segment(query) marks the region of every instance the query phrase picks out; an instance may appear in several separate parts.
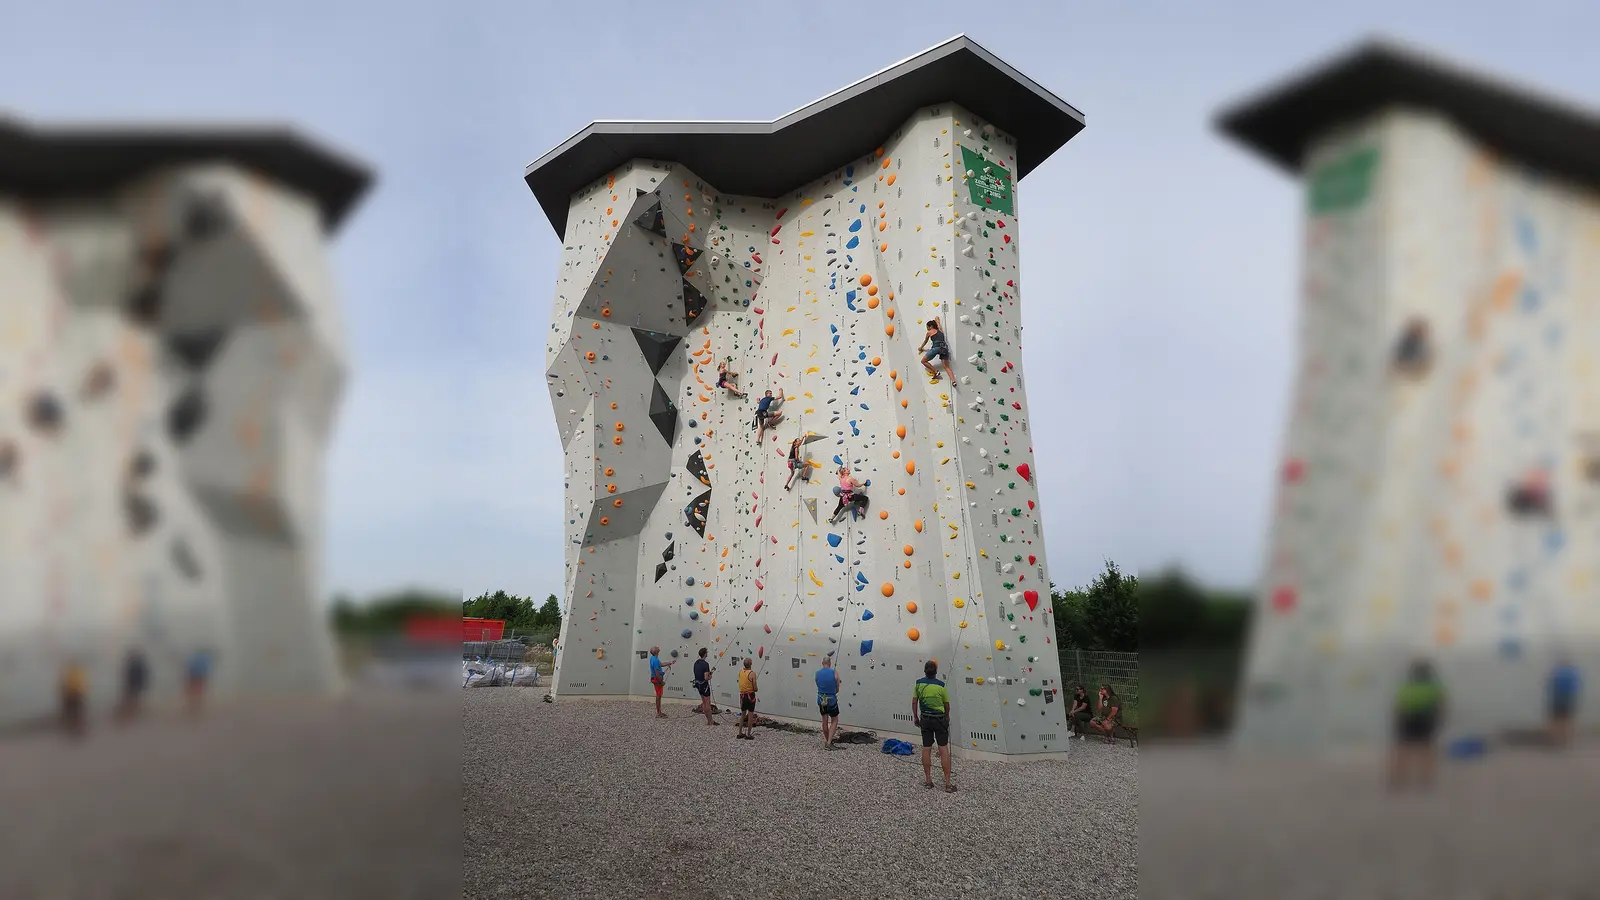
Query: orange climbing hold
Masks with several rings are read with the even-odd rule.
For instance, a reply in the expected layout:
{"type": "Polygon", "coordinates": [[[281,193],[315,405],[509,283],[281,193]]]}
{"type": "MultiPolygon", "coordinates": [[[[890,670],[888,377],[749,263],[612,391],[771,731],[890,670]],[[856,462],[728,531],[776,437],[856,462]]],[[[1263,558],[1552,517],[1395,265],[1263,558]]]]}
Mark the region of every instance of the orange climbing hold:
{"type": "Polygon", "coordinates": [[[877,297],[869,297],[867,303],[868,309],[876,309],[880,302],[877,297]]]}
{"type": "Polygon", "coordinates": [[[886,180],[886,185],[891,186],[895,183],[896,179],[896,173],[891,173],[886,180]]]}
{"type": "Polygon", "coordinates": [[[595,361],[596,357],[596,353],[593,351],[588,351],[585,355],[586,360],[591,362],[595,361]]]}
{"type": "Polygon", "coordinates": [[[609,525],[609,518],[602,516],[599,523],[603,526],[609,525]]]}
{"type": "Polygon", "coordinates": [[[614,475],[614,468],[608,467],[604,470],[604,474],[609,477],[614,475]]]}
{"type": "Polygon", "coordinates": [[[859,283],[865,287],[871,285],[873,280],[871,274],[863,273],[859,278],[859,283]]]}
{"type": "Polygon", "coordinates": [[[624,501],[620,498],[614,500],[613,504],[615,508],[619,508],[623,506],[624,501]]]}
{"type": "Polygon", "coordinates": [[[892,597],[894,593],[894,587],[892,583],[886,583],[888,582],[882,584],[881,588],[881,592],[884,597],[892,597]]]}
{"type": "Polygon", "coordinates": [[[607,493],[615,493],[617,489],[617,485],[613,484],[607,484],[607,493]]]}
{"type": "Polygon", "coordinates": [[[874,357],[870,363],[875,367],[881,365],[881,357],[874,357]]]}
{"type": "Polygon", "coordinates": [[[609,318],[611,315],[611,311],[609,307],[602,309],[601,313],[603,317],[609,318]]]}
{"type": "Polygon", "coordinates": [[[907,431],[906,427],[902,424],[897,426],[896,431],[896,436],[901,439],[905,438],[907,431]]]}
{"type": "Polygon", "coordinates": [[[876,296],[879,292],[878,285],[869,285],[867,289],[868,296],[876,296]]]}
{"type": "Polygon", "coordinates": [[[614,445],[620,446],[623,442],[623,438],[620,436],[616,436],[613,441],[614,445]]]}
{"type": "Polygon", "coordinates": [[[892,453],[892,458],[899,459],[901,455],[900,451],[894,450],[892,453]]]}
{"type": "Polygon", "coordinates": [[[880,510],[879,517],[880,515],[880,520],[887,520],[889,514],[887,510],[880,510]]]}
{"type": "Polygon", "coordinates": [[[913,614],[917,612],[918,607],[916,601],[908,601],[905,605],[906,612],[913,614]]]}
{"type": "Polygon", "coordinates": [[[907,556],[912,556],[914,553],[914,547],[909,544],[903,546],[903,553],[907,556]]]}
{"type": "Polygon", "coordinates": [[[893,319],[895,316],[895,309],[891,307],[886,310],[886,314],[888,318],[893,319]]]}
{"type": "Polygon", "coordinates": [[[904,384],[903,380],[899,379],[895,379],[894,386],[897,392],[903,390],[904,384]]]}
{"type": "Polygon", "coordinates": [[[907,630],[907,635],[908,639],[914,642],[920,639],[920,630],[914,627],[907,630]]]}
{"type": "Polygon", "coordinates": [[[881,168],[886,169],[891,165],[892,160],[886,157],[883,161],[881,168]]]}
{"type": "Polygon", "coordinates": [[[908,475],[915,475],[915,462],[908,459],[905,468],[908,475]]]}
{"type": "Polygon", "coordinates": [[[612,402],[609,407],[613,410],[616,410],[618,408],[618,404],[616,402],[612,402]]]}
{"type": "Polygon", "coordinates": [[[893,337],[895,333],[895,327],[892,323],[887,325],[885,330],[888,337],[893,337]]]}
{"type": "Polygon", "coordinates": [[[924,526],[922,518],[914,521],[913,526],[915,531],[919,532],[919,533],[923,531],[924,526]]]}
{"type": "Polygon", "coordinates": [[[625,430],[624,423],[619,421],[615,425],[615,430],[620,432],[625,430]]]}

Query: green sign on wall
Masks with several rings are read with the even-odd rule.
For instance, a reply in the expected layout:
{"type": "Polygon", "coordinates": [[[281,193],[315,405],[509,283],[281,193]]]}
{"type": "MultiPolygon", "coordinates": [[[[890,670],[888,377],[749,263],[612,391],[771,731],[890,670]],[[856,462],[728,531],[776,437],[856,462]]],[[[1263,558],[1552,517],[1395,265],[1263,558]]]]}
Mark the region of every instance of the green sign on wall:
{"type": "Polygon", "coordinates": [[[1309,205],[1314,215],[1356,208],[1363,204],[1369,196],[1380,156],[1379,149],[1370,147],[1356,151],[1323,166],[1312,173],[1309,184],[1309,205]]]}
{"type": "Polygon", "coordinates": [[[1014,214],[1012,179],[1010,173],[998,164],[991,162],[980,153],[976,153],[963,146],[961,150],[963,170],[972,173],[966,178],[972,202],[991,210],[1008,215],[1014,214]]]}

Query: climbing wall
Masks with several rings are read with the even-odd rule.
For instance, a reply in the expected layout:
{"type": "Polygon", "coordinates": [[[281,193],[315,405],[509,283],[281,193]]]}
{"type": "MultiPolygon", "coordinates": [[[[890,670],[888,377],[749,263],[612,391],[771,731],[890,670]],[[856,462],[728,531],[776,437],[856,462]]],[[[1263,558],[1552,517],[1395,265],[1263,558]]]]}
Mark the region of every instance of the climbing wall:
{"type": "Polygon", "coordinates": [[[1559,654],[1594,667],[1600,615],[1594,596],[1600,469],[1594,352],[1600,291],[1600,210],[1593,195],[1545,180],[1482,150],[1439,116],[1394,112],[1325,139],[1310,157],[1301,364],[1246,689],[1242,739],[1255,743],[1346,742],[1386,738],[1391,697],[1407,659],[1433,658],[1453,696],[1451,727],[1468,734],[1535,725],[1544,717],[1544,678],[1559,654]],[[1401,334],[1418,321],[1428,328],[1428,362],[1418,371],[1395,364],[1401,334]],[[1545,504],[1532,501],[1543,477],[1545,504]]]}
{"type": "Polygon", "coordinates": [[[100,198],[34,205],[0,197],[0,560],[6,599],[0,613],[0,724],[53,711],[62,661],[76,656],[90,668],[91,708],[114,703],[125,650],[140,646],[150,658],[153,696],[176,695],[186,656],[202,646],[215,652],[215,689],[225,694],[320,690],[336,685],[333,653],[320,601],[322,457],[343,379],[342,344],[318,209],[312,201],[226,165],[179,168],[100,198]]]}
{"type": "Polygon", "coordinates": [[[733,704],[739,660],[756,658],[764,714],[810,720],[816,713],[813,676],[823,657],[834,654],[841,677],[842,720],[851,726],[910,733],[912,685],[928,659],[937,659],[953,695],[952,743],[967,750],[1013,755],[1061,752],[1066,736],[1021,357],[1019,252],[1012,139],[962,110],[946,106],[921,109],[879,149],[779,198],[734,197],[672,161],[635,160],[573,196],[547,352],[548,382],[565,454],[568,608],[555,682],[558,695],[649,695],[648,649],[684,662],[668,676],[667,697],[692,699],[689,666],[701,646],[711,650],[714,700],[733,704]],[[944,322],[957,384],[929,382],[916,350],[931,316],[944,322]],[[866,485],[866,517],[830,523],[841,464],[866,485]],[[767,390],[782,394],[781,418],[758,443],[754,403],[767,390]],[[802,438],[806,474],[786,489],[788,447],[802,438]],[[744,398],[716,387],[718,363],[727,363],[744,398]]]}

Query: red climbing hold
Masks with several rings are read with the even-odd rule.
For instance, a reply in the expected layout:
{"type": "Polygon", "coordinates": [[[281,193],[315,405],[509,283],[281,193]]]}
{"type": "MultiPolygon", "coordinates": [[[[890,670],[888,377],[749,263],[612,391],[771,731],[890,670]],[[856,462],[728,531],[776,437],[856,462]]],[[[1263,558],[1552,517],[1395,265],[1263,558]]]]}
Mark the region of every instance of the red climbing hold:
{"type": "Polygon", "coordinates": [[[775,225],[769,233],[769,237],[777,235],[781,229],[781,225],[775,225]]]}
{"type": "Polygon", "coordinates": [[[1002,229],[1006,226],[1003,220],[997,219],[997,227],[1002,229]]]}
{"type": "MultiPolygon", "coordinates": [[[[1029,565],[1036,565],[1036,556],[1032,555],[1028,555],[1028,561],[1029,565]]],[[[1031,501],[1030,506],[1031,508],[1031,501]]]]}
{"type": "Polygon", "coordinates": [[[1024,599],[1031,611],[1035,610],[1039,601],[1039,593],[1034,590],[1028,590],[1024,592],[1024,599]]]}
{"type": "Polygon", "coordinates": [[[788,209],[787,207],[783,207],[778,210],[774,218],[781,220],[783,216],[787,213],[788,209]]]}
{"type": "Polygon", "coordinates": [[[1013,280],[1008,280],[1006,283],[1008,287],[1015,287],[1014,282],[1013,280]]]}
{"type": "Polygon", "coordinates": [[[758,315],[764,315],[764,309],[760,307],[752,307],[753,312],[758,315]]]}
{"type": "Polygon", "coordinates": [[[1298,483],[1304,476],[1306,467],[1303,461],[1297,458],[1287,460],[1283,468],[1283,479],[1289,483],[1298,483]]]}
{"type": "Polygon", "coordinates": [[[1029,465],[1026,463],[1021,463],[1016,466],[1016,473],[1026,480],[1031,482],[1031,473],[1029,465]]]}
{"type": "Polygon", "coordinates": [[[1020,403],[1015,401],[1012,404],[1014,409],[1020,410],[1020,403]]]}
{"type": "Polygon", "coordinates": [[[762,520],[762,516],[757,516],[754,525],[758,529],[762,520]]]}
{"type": "MultiPolygon", "coordinates": [[[[764,590],[764,582],[760,579],[755,579],[755,585],[758,590],[764,590]]],[[[755,608],[759,608],[760,603],[759,600],[755,608]]]]}
{"type": "MultiPolygon", "coordinates": [[[[752,612],[756,612],[760,610],[765,600],[758,599],[752,608],[752,612]]],[[[762,586],[760,584],[758,581],[758,588],[762,586]]]]}
{"type": "Polygon", "coordinates": [[[1005,233],[1002,237],[1004,243],[1009,244],[1011,241],[1010,235],[1005,233]]]}
{"type": "Polygon", "coordinates": [[[775,366],[779,355],[775,352],[772,356],[771,360],[770,365],[775,366]]]}
{"type": "Polygon", "coordinates": [[[1272,594],[1271,603],[1276,610],[1283,613],[1292,612],[1297,602],[1297,593],[1294,588],[1285,586],[1277,589],[1272,594]]]}
{"type": "MultiPolygon", "coordinates": [[[[759,253],[753,253],[752,256],[754,262],[758,264],[763,264],[763,261],[759,253]]],[[[775,240],[772,242],[775,244],[779,243],[779,241],[775,240]]]]}

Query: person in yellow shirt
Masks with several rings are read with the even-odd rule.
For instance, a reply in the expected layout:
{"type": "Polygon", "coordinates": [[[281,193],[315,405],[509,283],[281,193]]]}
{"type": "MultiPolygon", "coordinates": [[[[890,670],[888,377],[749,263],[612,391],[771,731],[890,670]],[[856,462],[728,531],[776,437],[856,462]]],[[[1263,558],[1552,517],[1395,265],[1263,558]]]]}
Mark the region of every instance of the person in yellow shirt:
{"type": "Polygon", "coordinates": [[[740,708],[739,731],[736,735],[737,739],[754,740],[753,728],[756,719],[755,710],[757,688],[757,676],[753,668],[753,658],[746,657],[739,675],[740,708]]]}

